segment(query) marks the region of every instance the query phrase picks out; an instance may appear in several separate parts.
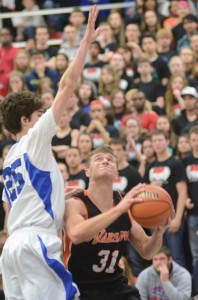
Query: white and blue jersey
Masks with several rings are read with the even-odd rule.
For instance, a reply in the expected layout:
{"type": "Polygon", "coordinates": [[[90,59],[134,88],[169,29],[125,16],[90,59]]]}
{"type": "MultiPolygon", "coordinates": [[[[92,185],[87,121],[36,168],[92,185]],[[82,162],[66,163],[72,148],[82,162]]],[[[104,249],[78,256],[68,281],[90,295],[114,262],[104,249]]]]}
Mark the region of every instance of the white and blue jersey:
{"type": "Polygon", "coordinates": [[[10,206],[10,211],[8,221],[8,231],[10,236],[5,244],[2,257],[2,270],[6,299],[28,300],[39,299],[68,300],[75,299],[77,288],[72,282],[72,276],[64,267],[61,261],[61,241],[57,234],[62,227],[65,204],[64,195],[64,186],[63,179],[52,153],[51,144],[52,137],[55,135],[57,126],[51,109],[49,109],[37,122],[33,128],[29,130],[27,135],[23,136],[10,150],[7,156],[3,167],[4,189],[3,200],[9,202],[10,206]]]}
{"type": "Polygon", "coordinates": [[[33,128],[29,130],[28,134],[24,136],[10,149],[3,166],[3,176],[5,186],[3,200],[9,202],[11,208],[8,223],[8,229],[10,233],[19,228],[33,226],[37,226],[47,228],[53,228],[57,230],[61,229],[64,211],[64,187],[63,180],[58,167],[52,153],[51,146],[51,140],[55,133],[57,126],[54,119],[53,114],[50,108],[38,121],[33,128]]]}

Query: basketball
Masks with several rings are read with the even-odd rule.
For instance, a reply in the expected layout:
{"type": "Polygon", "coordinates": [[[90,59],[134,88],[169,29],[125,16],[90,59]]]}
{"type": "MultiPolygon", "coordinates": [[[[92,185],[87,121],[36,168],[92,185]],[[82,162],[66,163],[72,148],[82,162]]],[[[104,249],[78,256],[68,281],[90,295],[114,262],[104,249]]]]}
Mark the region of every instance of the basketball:
{"type": "Polygon", "coordinates": [[[173,210],[174,210],[172,200],[170,196],[162,187],[147,184],[145,188],[145,191],[139,194],[137,198],[141,198],[144,201],[140,203],[134,203],[131,208],[132,217],[143,227],[148,228],[154,228],[159,226],[160,225],[164,225],[166,224],[168,219],[172,214],[173,210]]]}

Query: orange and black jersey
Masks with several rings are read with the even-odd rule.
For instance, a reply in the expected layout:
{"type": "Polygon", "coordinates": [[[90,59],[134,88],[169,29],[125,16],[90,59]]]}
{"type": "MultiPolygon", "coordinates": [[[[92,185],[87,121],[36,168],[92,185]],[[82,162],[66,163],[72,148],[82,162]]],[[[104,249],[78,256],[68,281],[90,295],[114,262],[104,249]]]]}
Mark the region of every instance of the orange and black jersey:
{"type": "MultiPolygon", "coordinates": [[[[95,235],[92,240],[76,245],[72,244],[66,236],[66,249],[64,257],[64,263],[72,274],[74,282],[81,288],[92,287],[97,287],[118,281],[123,276],[122,271],[118,265],[118,263],[125,250],[125,245],[129,238],[129,231],[131,228],[131,222],[130,217],[126,212],[106,228],[105,228],[95,235]]],[[[86,191],[76,194],[74,201],[82,201],[86,208],[87,212],[87,218],[91,218],[101,214],[101,212],[88,197],[86,191]]],[[[113,196],[114,204],[116,205],[122,200],[118,192],[114,192],[113,196]]]]}

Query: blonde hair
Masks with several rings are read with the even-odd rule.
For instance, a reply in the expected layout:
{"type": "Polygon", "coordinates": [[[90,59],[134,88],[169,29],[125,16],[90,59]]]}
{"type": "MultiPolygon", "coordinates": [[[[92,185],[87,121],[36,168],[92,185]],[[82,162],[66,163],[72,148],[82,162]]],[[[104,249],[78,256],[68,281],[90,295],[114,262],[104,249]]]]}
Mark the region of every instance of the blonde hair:
{"type": "Polygon", "coordinates": [[[119,89],[120,80],[120,76],[117,71],[113,68],[111,66],[107,65],[102,68],[102,71],[99,82],[99,94],[103,96],[106,96],[107,94],[109,97],[112,91],[112,90],[119,89]],[[102,78],[103,73],[105,70],[112,74],[112,78],[113,76],[113,81],[110,91],[108,90],[106,85],[102,78]]]}

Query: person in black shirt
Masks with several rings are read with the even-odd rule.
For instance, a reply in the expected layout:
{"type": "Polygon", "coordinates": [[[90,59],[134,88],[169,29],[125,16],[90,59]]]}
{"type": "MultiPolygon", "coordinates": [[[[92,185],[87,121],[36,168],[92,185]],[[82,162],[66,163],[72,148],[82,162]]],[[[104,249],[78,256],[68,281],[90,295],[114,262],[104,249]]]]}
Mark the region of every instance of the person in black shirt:
{"type": "Polygon", "coordinates": [[[145,182],[150,184],[162,186],[171,196],[176,213],[174,218],[171,222],[169,229],[165,233],[164,237],[164,241],[165,245],[169,247],[172,256],[175,261],[179,264],[185,267],[186,261],[184,251],[184,234],[185,224],[183,216],[185,207],[185,203],[187,198],[187,186],[186,181],[185,170],[182,162],[178,160],[170,154],[168,147],[169,143],[169,135],[164,131],[160,130],[152,131],[151,138],[154,150],[156,154],[156,160],[149,165],[146,171],[144,179],[145,182]]]}
{"type": "Polygon", "coordinates": [[[74,186],[82,189],[86,189],[88,185],[88,179],[86,175],[85,176],[85,171],[82,167],[81,165],[82,159],[80,151],[78,148],[79,147],[74,147],[70,146],[67,150],[66,153],[65,160],[69,170],[69,177],[67,180],[67,186],[74,186]]]}
{"type": "Polygon", "coordinates": [[[78,194],[66,201],[65,216],[66,246],[67,246],[64,257],[64,261],[73,275],[74,280],[78,286],[81,294],[81,300],[89,299],[100,300],[130,300],[140,300],[139,291],[134,286],[129,286],[127,280],[123,275],[118,263],[123,253],[125,247],[125,243],[130,240],[142,256],[149,259],[156,253],[162,243],[162,236],[167,226],[161,226],[156,229],[151,237],[147,236],[140,225],[132,219],[129,209],[135,202],[142,201],[136,197],[140,192],[144,190],[144,185],[141,184],[134,187],[121,201],[119,194],[113,191],[112,186],[117,174],[116,160],[110,147],[103,146],[91,152],[87,161],[87,165],[86,174],[89,178],[89,183],[88,190],[78,194]]]}
{"type": "Polygon", "coordinates": [[[183,99],[185,107],[186,108],[182,110],[180,115],[173,121],[173,129],[176,135],[178,136],[182,133],[188,133],[188,129],[190,128],[190,125],[195,123],[196,121],[197,123],[197,108],[198,94],[195,88],[193,87],[187,86],[181,91],[181,95],[183,99]]]}
{"type": "MultiPolygon", "coordinates": [[[[126,193],[130,191],[133,187],[142,182],[142,178],[138,172],[134,167],[130,165],[126,159],[126,145],[124,141],[120,139],[112,139],[109,144],[112,150],[117,162],[118,170],[118,175],[114,181],[113,186],[113,190],[116,191],[120,192],[122,196],[126,195],[126,193]]],[[[134,276],[137,277],[144,267],[143,266],[143,262],[141,257],[139,254],[131,244],[132,243],[127,243],[126,248],[126,255],[129,263],[132,269],[134,276]]]]}
{"type": "Polygon", "coordinates": [[[189,138],[190,144],[192,148],[192,152],[185,156],[183,160],[186,170],[188,190],[188,194],[189,198],[187,200],[186,204],[188,217],[187,220],[188,227],[188,231],[190,246],[193,262],[194,280],[194,284],[196,292],[198,293],[198,277],[195,276],[195,272],[196,264],[198,264],[198,200],[197,196],[198,184],[198,126],[195,126],[190,129],[189,138]]]}

